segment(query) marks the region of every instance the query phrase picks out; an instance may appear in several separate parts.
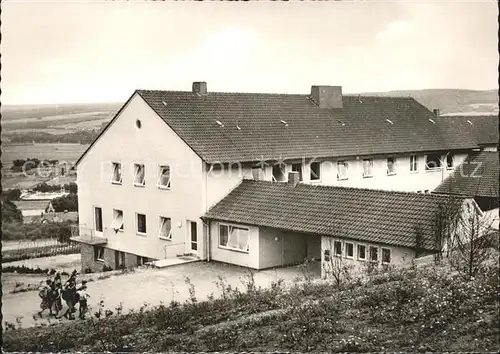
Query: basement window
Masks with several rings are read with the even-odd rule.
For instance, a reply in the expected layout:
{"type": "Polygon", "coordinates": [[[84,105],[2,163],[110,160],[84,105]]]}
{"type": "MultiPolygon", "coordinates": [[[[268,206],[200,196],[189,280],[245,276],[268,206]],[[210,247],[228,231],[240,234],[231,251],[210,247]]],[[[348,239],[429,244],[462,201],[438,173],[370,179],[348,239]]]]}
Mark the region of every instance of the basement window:
{"type": "Polygon", "coordinates": [[[104,247],[96,246],[94,246],[94,260],[97,261],[103,262],[104,260],[104,247]]]}
{"type": "Polygon", "coordinates": [[[121,184],[122,182],[121,163],[115,162],[113,162],[112,165],[112,183],[117,184],[121,184]]]}
{"type": "Polygon", "coordinates": [[[345,245],[345,257],[348,258],[352,259],[354,256],[354,244],[349,242],[346,242],[345,245]]]}
{"type": "Polygon", "coordinates": [[[391,250],[388,248],[382,248],[382,262],[383,264],[387,264],[391,263],[391,250]]]}
{"type": "Polygon", "coordinates": [[[436,170],[441,168],[441,156],[438,154],[429,154],[427,155],[426,156],[426,164],[425,169],[428,171],[436,170]]]}
{"type": "Polygon", "coordinates": [[[348,178],[348,162],[346,161],[338,161],[337,164],[337,179],[340,180],[347,180],[348,178]]]}
{"type": "Polygon", "coordinates": [[[273,169],[272,171],[273,175],[272,176],[272,180],[276,182],[282,182],[286,181],[286,177],[284,171],[285,165],[281,163],[276,163],[278,164],[273,165],[273,169]]]}
{"type": "Polygon", "coordinates": [[[222,248],[248,253],[249,251],[249,231],[247,228],[224,224],[219,224],[219,247],[222,248]]]}
{"type": "Polygon", "coordinates": [[[145,168],[144,164],[134,164],[134,185],[139,186],[144,186],[145,184],[145,168]]]}
{"type": "Polygon", "coordinates": [[[171,184],[170,177],[170,166],[159,166],[159,174],[158,178],[157,185],[159,188],[166,189],[170,188],[170,182],[171,184]]]}
{"type": "Polygon", "coordinates": [[[146,235],[146,215],[144,214],[136,213],[136,220],[137,234],[144,235],[146,235]]]}
{"type": "Polygon", "coordinates": [[[312,162],[310,165],[310,180],[313,181],[320,181],[321,179],[321,163],[319,162],[312,162]]]}
{"type": "Polygon", "coordinates": [[[124,230],[123,215],[123,210],[113,209],[113,217],[112,228],[116,231],[114,232],[122,231],[124,230]]]}
{"type": "Polygon", "coordinates": [[[366,260],[366,246],[364,245],[358,244],[357,247],[357,259],[360,260],[366,260]]]}
{"type": "Polygon", "coordinates": [[[166,217],[160,216],[159,232],[158,237],[162,239],[164,239],[171,240],[172,238],[171,219],[166,217]]]}
{"type": "Polygon", "coordinates": [[[363,162],[363,176],[364,178],[373,177],[373,160],[371,159],[364,159],[363,162]]]}
{"type": "Polygon", "coordinates": [[[300,163],[293,163],[291,166],[292,173],[293,172],[298,172],[299,174],[299,181],[301,181],[303,180],[302,173],[302,164],[300,163]]]}

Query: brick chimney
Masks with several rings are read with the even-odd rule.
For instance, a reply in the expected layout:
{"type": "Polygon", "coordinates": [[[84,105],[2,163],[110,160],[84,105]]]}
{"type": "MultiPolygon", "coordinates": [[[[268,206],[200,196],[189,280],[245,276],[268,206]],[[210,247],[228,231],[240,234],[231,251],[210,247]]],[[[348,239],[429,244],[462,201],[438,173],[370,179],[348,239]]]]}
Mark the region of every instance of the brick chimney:
{"type": "Polygon", "coordinates": [[[193,82],[192,89],[193,93],[196,93],[200,95],[206,95],[207,93],[207,83],[205,82],[193,82]]]}
{"type": "Polygon", "coordinates": [[[289,184],[294,187],[300,182],[300,176],[299,172],[293,171],[288,173],[288,184],[289,184]]]}
{"type": "Polygon", "coordinates": [[[440,110],[438,109],[433,109],[433,112],[436,117],[439,117],[440,115],[440,110]]]}
{"type": "Polygon", "coordinates": [[[343,108],[342,91],[342,86],[311,86],[311,97],[317,105],[321,108],[343,108]]]}

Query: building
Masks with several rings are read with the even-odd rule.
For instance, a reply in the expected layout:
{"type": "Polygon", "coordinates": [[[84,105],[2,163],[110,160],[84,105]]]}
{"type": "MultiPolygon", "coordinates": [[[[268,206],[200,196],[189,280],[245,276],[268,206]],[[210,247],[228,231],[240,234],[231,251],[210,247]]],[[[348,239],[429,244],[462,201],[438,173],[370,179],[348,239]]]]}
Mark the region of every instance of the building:
{"type": "Polygon", "coordinates": [[[83,266],[98,269],[104,266],[133,266],[151,259],[163,259],[191,253],[202,259],[209,258],[208,226],[200,218],[245,178],[286,183],[289,172],[298,172],[302,184],[389,189],[404,191],[430,191],[440,184],[473,150],[481,148],[471,135],[447,123],[411,98],[378,97],[343,95],[340,86],[312,86],[310,94],[209,93],[205,82],[195,82],[191,92],[137,90],[124,105],[77,162],[77,174],[80,226],[74,239],[82,243],[83,266]]]}
{"type": "Polygon", "coordinates": [[[491,220],[494,228],[498,229],[499,221],[499,159],[498,152],[494,151],[482,151],[469,155],[462,165],[458,166],[452,175],[445,179],[434,191],[434,193],[465,196],[472,197],[480,208],[485,218],[491,220]]]}
{"type": "Polygon", "coordinates": [[[21,212],[23,217],[23,222],[32,222],[38,220],[42,217],[46,215],[54,213],[54,209],[50,200],[21,200],[17,201],[12,201],[21,212]]]}
{"type": "Polygon", "coordinates": [[[331,270],[333,261],[341,261],[358,269],[368,264],[385,265],[398,265],[409,264],[415,257],[417,251],[423,254],[432,254],[438,250],[434,241],[433,219],[440,205],[455,197],[461,203],[473,201],[461,196],[449,196],[356,188],[300,184],[297,175],[285,183],[245,180],[218,203],[202,218],[209,224],[209,259],[235,264],[256,269],[263,269],[300,263],[306,258],[320,261],[323,277],[331,270]]]}

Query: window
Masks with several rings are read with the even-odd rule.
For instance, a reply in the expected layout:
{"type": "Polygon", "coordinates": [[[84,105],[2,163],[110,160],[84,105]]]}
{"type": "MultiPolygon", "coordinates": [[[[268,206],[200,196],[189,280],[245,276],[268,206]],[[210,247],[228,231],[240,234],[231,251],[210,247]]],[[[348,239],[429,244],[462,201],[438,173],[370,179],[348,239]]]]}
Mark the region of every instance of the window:
{"type": "Polygon", "coordinates": [[[363,162],[363,177],[372,177],[373,175],[373,171],[372,173],[373,167],[373,160],[371,159],[364,159],[363,162]]]}
{"type": "Polygon", "coordinates": [[[348,179],[348,165],[347,161],[338,161],[337,164],[337,179],[342,180],[348,179]]]}
{"type": "Polygon", "coordinates": [[[441,156],[437,154],[428,154],[430,155],[426,155],[426,164],[425,169],[428,170],[435,170],[440,168],[441,166],[441,156]]]}
{"type": "Polygon", "coordinates": [[[286,180],[285,174],[284,171],[285,165],[280,163],[273,165],[272,174],[272,180],[276,182],[282,182],[286,180]]]}
{"type": "Polygon", "coordinates": [[[219,229],[219,246],[226,248],[245,252],[249,252],[249,230],[246,228],[238,227],[230,225],[220,224],[219,229]]]}
{"type": "Polygon", "coordinates": [[[395,175],[396,173],[396,162],[394,157],[388,157],[387,160],[387,175],[395,175]]]}
{"type": "Polygon", "coordinates": [[[387,264],[391,262],[391,250],[387,248],[382,248],[382,263],[386,263],[387,264]]]}
{"type": "Polygon", "coordinates": [[[334,255],[337,256],[342,256],[342,242],[340,241],[334,241],[334,255]]]}
{"type": "Polygon", "coordinates": [[[102,212],[102,208],[100,207],[94,207],[94,214],[95,230],[99,232],[103,232],[103,227],[102,212]]]}
{"type": "Polygon", "coordinates": [[[161,238],[171,240],[172,238],[171,219],[169,218],[164,217],[160,216],[160,220],[159,231],[158,237],[161,238]]]}
{"type": "Polygon", "coordinates": [[[265,180],[265,169],[259,166],[253,166],[252,169],[252,175],[254,180],[265,180]]]}
{"type": "Polygon", "coordinates": [[[374,262],[378,262],[378,247],[372,246],[370,246],[369,249],[369,253],[370,261],[374,262]]]}
{"type": "Polygon", "coordinates": [[[345,257],[348,258],[353,258],[354,256],[354,244],[349,242],[346,242],[345,245],[345,257]]]}
{"type": "Polygon", "coordinates": [[[145,184],[145,166],[142,164],[135,164],[134,167],[134,185],[140,186],[144,186],[145,184]]]}
{"type": "Polygon", "coordinates": [[[119,184],[123,183],[122,182],[121,163],[113,162],[112,165],[112,183],[119,184]]]}
{"type": "Polygon", "coordinates": [[[417,172],[418,170],[418,156],[416,155],[411,155],[410,158],[410,172],[417,172]]]}
{"type": "Polygon", "coordinates": [[[104,261],[104,247],[96,246],[94,246],[94,260],[97,261],[104,261]]]}
{"type": "Polygon", "coordinates": [[[329,260],[330,262],[330,250],[324,250],[324,261],[328,262],[329,260]]]}
{"type": "Polygon", "coordinates": [[[137,223],[137,233],[140,234],[146,234],[146,215],[137,213],[136,215],[137,223]]]}
{"type": "Polygon", "coordinates": [[[113,220],[112,227],[115,231],[115,232],[124,230],[123,221],[123,210],[113,209],[113,220]]]}
{"type": "Polygon", "coordinates": [[[453,169],[454,167],[454,156],[452,154],[448,154],[446,157],[447,170],[448,169],[453,169]]]}
{"type": "Polygon", "coordinates": [[[321,163],[319,162],[312,162],[310,165],[310,180],[313,181],[317,181],[321,180],[321,163]]]}
{"type": "Polygon", "coordinates": [[[357,259],[360,260],[366,260],[366,247],[367,246],[358,244],[357,247],[357,259]]]}
{"type": "Polygon", "coordinates": [[[292,172],[298,172],[299,174],[299,181],[301,181],[303,180],[302,173],[302,164],[300,163],[295,163],[291,165],[292,172]]]}
{"type": "Polygon", "coordinates": [[[159,166],[159,174],[157,183],[158,187],[163,188],[170,188],[170,182],[171,184],[170,177],[170,166],[159,166]]]}

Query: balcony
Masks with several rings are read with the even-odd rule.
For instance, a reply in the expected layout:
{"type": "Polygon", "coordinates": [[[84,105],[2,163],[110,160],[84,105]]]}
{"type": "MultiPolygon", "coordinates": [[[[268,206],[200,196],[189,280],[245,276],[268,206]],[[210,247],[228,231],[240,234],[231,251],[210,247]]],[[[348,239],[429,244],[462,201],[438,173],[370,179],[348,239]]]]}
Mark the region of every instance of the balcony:
{"type": "Polygon", "coordinates": [[[103,237],[95,236],[95,230],[81,225],[71,225],[71,233],[72,235],[70,239],[73,241],[83,243],[90,245],[104,245],[107,243],[107,239],[103,237]]]}

